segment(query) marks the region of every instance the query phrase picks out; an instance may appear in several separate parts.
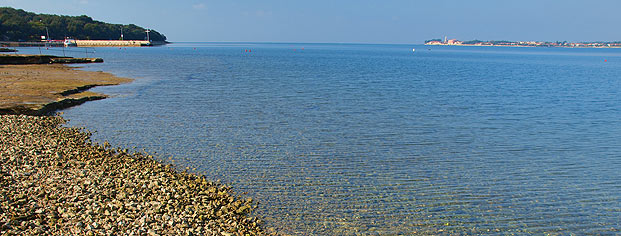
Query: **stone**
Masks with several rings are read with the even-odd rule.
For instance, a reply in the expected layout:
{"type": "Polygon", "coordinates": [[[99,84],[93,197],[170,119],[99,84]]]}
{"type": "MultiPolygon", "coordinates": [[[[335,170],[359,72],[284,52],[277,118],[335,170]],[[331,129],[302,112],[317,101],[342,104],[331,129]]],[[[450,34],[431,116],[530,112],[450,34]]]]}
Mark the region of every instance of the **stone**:
{"type": "Polygon", "coordinates": [[[259,220],[248,215],[255,206],[233,195],[231,188],[190,173],[178,172],[173,165],[163,165],[150,156],[138,153],[125,153],[121,155],[110,149],[103,149],[89,140],[90,134],[84,130],[61,126],[65,122],[60,116],[47,116],[39,117],[19,115],[0,115],[0,159],[3,172],[0,196],[7,201],[1,202],[0,224],[0,235],[18,235],[35,233],[39,235],[93,235],[97,234],[148,235],[164,234],[169,235],[215,235],[235,228],[235,235],[265,235],[259,220]],[[23,216],[25,211],[33,214],[23,216]],[[36,158],[37,165],[31,158],[36,158]]]}

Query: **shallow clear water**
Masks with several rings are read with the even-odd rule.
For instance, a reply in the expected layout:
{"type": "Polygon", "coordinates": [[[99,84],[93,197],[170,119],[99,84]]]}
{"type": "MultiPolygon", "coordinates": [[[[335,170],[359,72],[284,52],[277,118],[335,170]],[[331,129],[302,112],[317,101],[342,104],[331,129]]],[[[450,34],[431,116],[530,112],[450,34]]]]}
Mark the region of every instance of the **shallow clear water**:
{"type": "Polygon", "coordinates": [[[108,140],[114,145],[143,149],[219,180],[260,201],[258,212],[266,221],[267,226],[286,233],[323,235],[444,233],[481,234],[619,234],[621,224],[621,49],[430,47],[415,45],[279,44],[241,44],[185,43],[153,48],[98,49],[94,56],[105,58],[105,63],[85,66],[87,70],[101,70],[137,79],[132,84],[93,89],[115,96],[106,100],[91,102],[64,111],[71,124],[97,130],[94,140],[108,140]]]}

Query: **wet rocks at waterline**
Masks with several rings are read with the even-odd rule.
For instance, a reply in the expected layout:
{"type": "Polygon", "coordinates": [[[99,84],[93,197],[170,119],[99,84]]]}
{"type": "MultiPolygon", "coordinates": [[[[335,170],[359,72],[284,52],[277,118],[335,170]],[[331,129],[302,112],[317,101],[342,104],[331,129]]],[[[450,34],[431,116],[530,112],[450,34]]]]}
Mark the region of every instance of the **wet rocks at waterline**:
{"type": "Polygon", "coordinates": [[[256,205],[251,199],[243,199],[235,195],[229,187],[209,181],[203,176],[177,171],[173,166],[163,164],[147,154],[133,153],[92,143],[88,132],[79,128],[61,127],[65,120],[58,116],[1,115],[0,120],[0,186],[0,235],[36,235],[40,234],[69,235],[147,235],[192,235],[262,235],[261,221],[249,215],[256,205]]]}

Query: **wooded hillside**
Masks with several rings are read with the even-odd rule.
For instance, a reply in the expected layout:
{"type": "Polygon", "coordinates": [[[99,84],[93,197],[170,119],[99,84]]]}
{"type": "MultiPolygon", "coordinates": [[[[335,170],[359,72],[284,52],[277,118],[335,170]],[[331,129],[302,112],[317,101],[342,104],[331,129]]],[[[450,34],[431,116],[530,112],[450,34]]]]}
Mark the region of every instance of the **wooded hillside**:
{"type": "MultiPolygon", "coordinates": [[[[42,36],[46,35],[46,26],[48,30],[50,38],[56,40],[62,40],[66,37],[71,37],[75,39],[108,40],[116,40],[120,39],[120,32],[122,27],[125,40],[146,40],[145,28],[140,27],[133,24],[126,25],[116,24],[111,24],[94,20],[86,15],[78,16],[64,16],[45,14],[38,14],[8,7],[0,7],[0,41],[40,41],[42,36]]],[[[149,35],[151,41],[165,41],[166,37],[162,34],[152,29],[149,35]]]]}

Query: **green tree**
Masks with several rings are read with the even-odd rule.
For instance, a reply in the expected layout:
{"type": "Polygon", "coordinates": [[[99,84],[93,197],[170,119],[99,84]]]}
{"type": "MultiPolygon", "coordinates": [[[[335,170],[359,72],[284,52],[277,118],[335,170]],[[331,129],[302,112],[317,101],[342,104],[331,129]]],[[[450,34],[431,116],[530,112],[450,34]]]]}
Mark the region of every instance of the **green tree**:
{"type": "MultiPolygon", "coordinates": [[[[50,38],[60,40],[66,37],[72,37],[78,39],[90,39],[105,40],[118,39],[120,36],[120,28],[123,27],[124,35],[124,39],[129,40],[142,40],[146,38],[145,28],[140,27],[133,24],[125,25],[111,24],[94,20],[90,17],[85,15],[77,16],[64,16],[45,14],[36,14],[19,9],[15,9],[8,7],[0,7],[0,40],[5,41],[39,41],[41,35],[46,35],[45,28],[49,29],[50,38]]],[[[166,36],[152,29],[149,36],[152,41],[166,41],[166,36]]]]}

